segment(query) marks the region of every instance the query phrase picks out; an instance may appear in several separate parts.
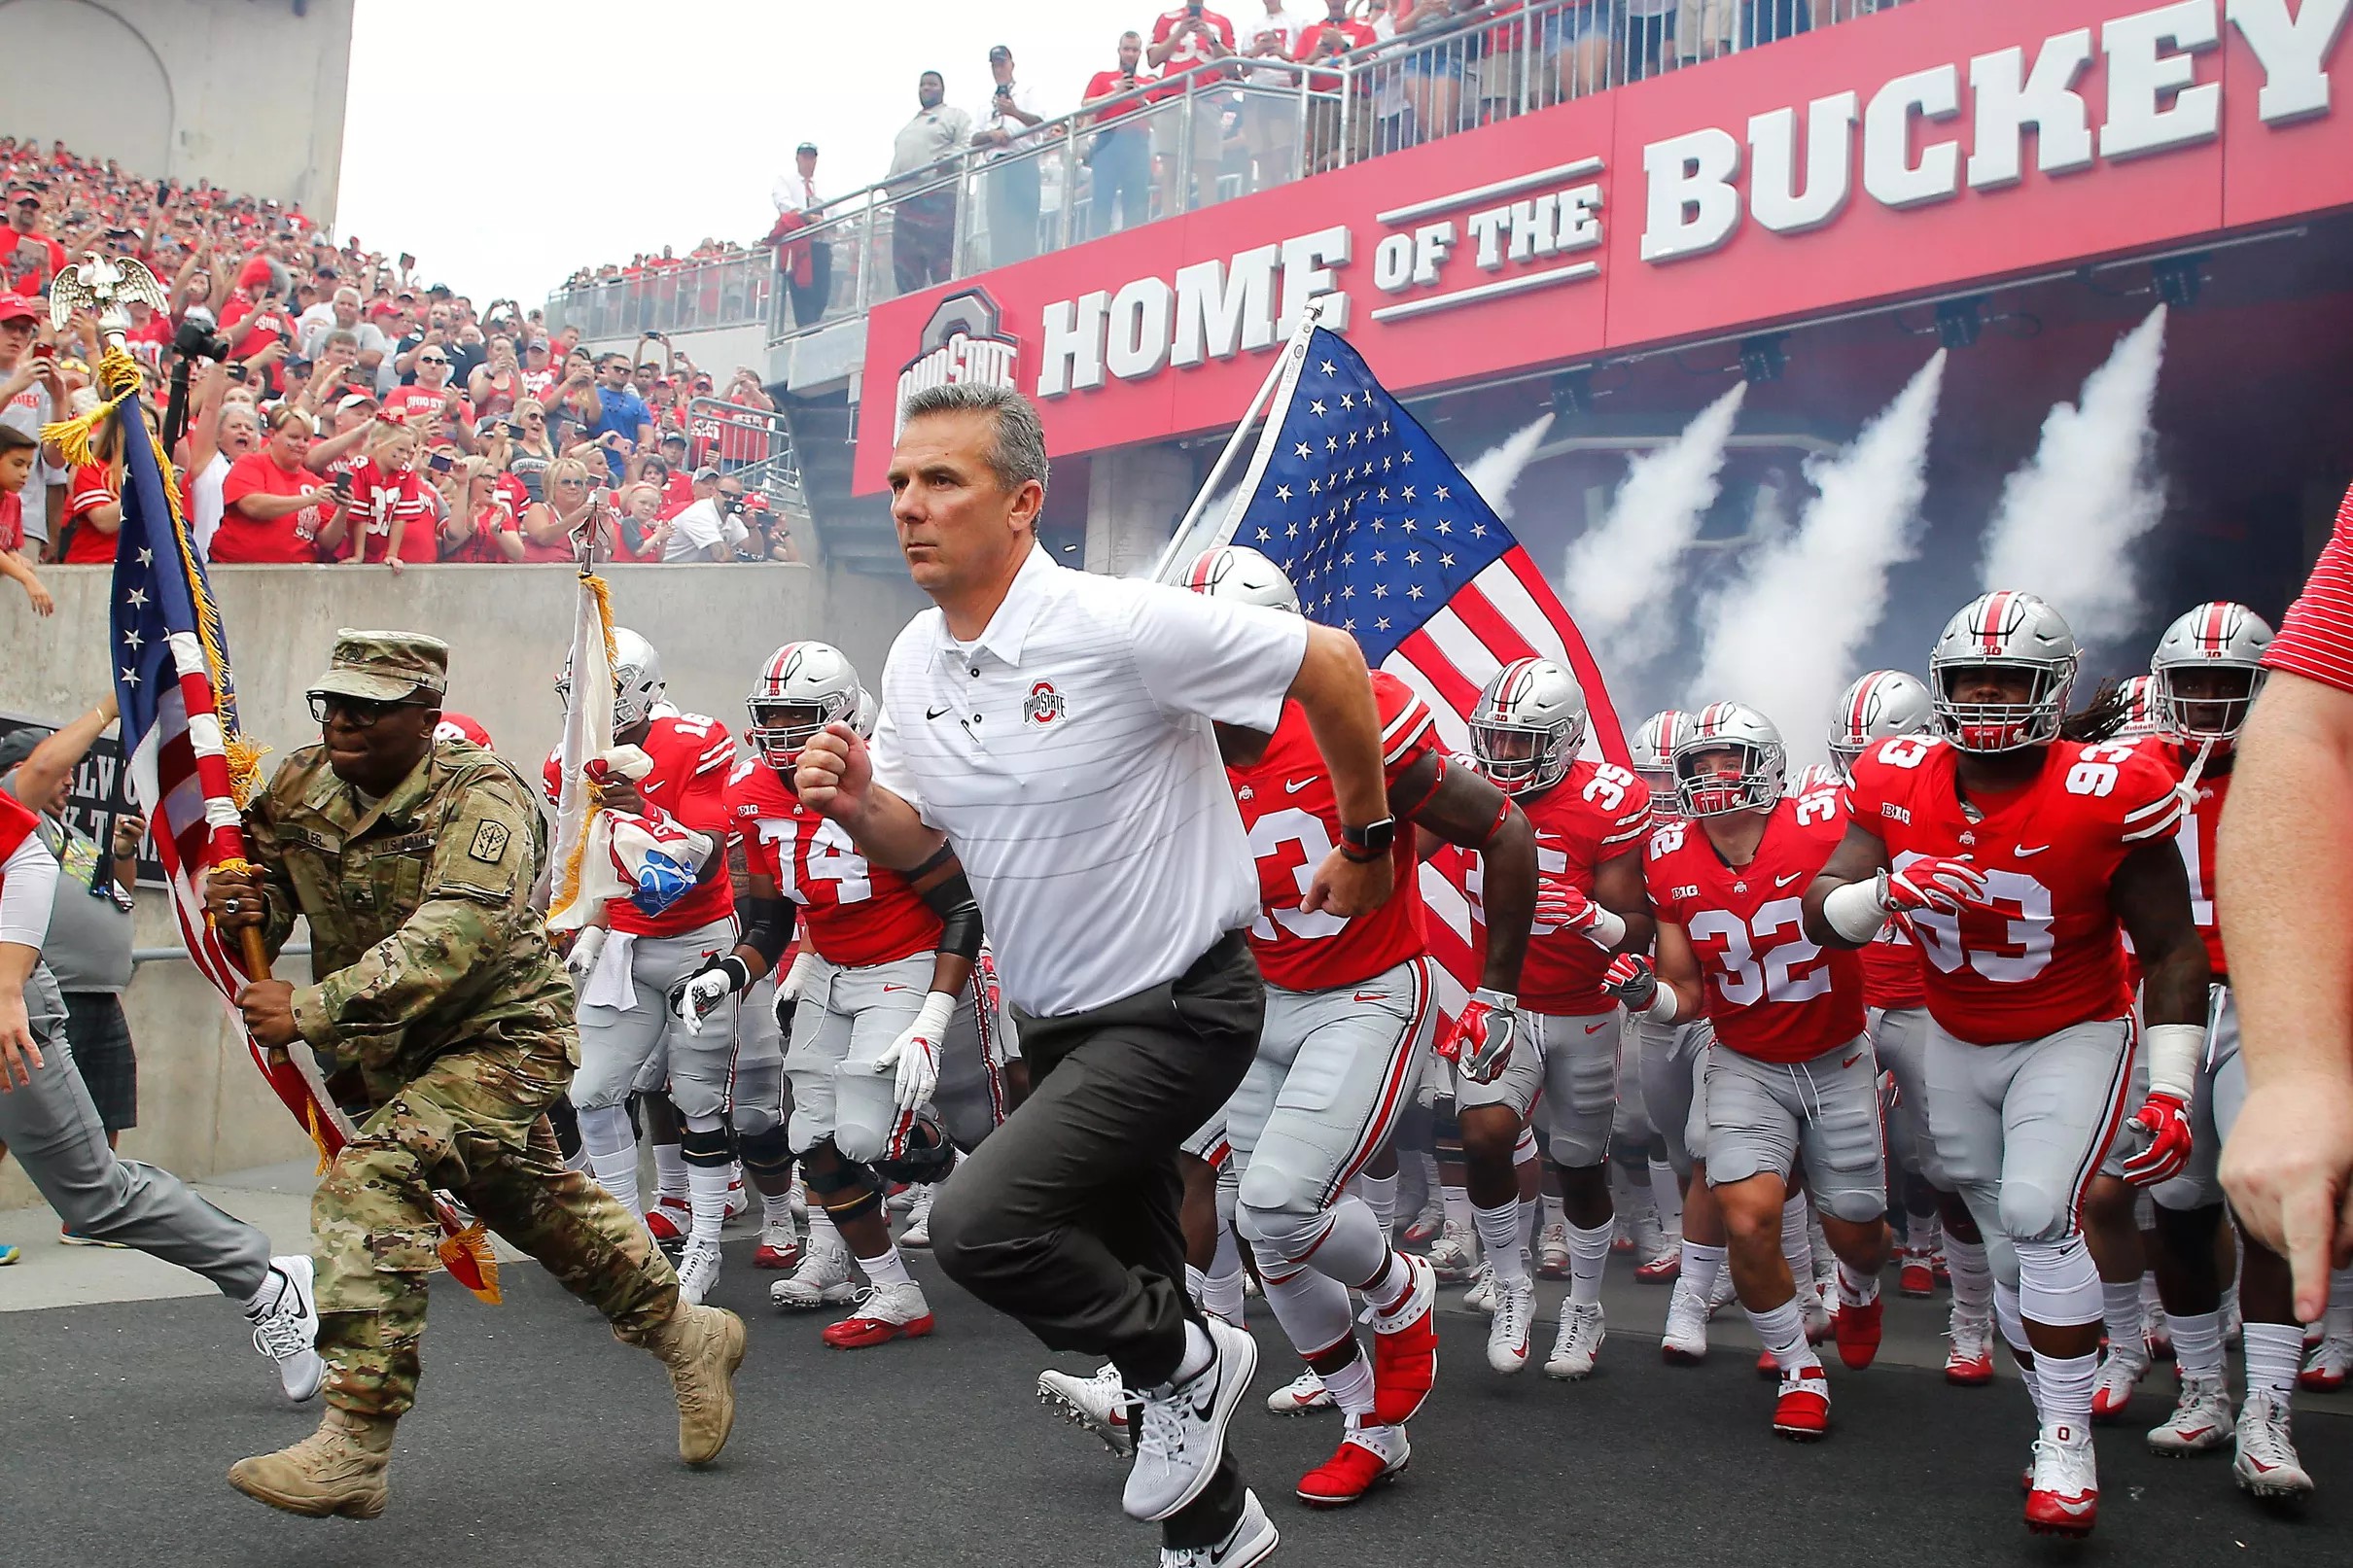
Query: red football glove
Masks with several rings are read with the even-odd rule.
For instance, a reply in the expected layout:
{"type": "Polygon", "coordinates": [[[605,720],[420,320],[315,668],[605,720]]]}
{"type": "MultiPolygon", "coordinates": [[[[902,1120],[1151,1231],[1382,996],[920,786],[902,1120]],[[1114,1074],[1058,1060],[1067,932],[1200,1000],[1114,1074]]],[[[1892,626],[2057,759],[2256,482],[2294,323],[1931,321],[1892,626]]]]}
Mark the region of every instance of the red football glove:
{"type": "Polygon", "coordinates": [[[1622,1002],[1633,1012],[1639,1013],[1650,1006],[1659,992],[1654,967],[1648,958],[1638,955],[1623,954],[1614,958],[1606,968],[1600,983],[1602,989],[1622,1002]]]}
{"type": "Polygon", "coordinates": [[[1883,873],[1879,893],[1880,905],[1891,914],[1907,914],[1923,908],[1953,915],[1966,907],[1984,902],[1988,888],[1983,870],[1964,860],[1942,857],[1926,857],[1907,864],[1902,871],[1883,873]]]}
{"type": "Polygon", "coordinates": [[[2193,1136],[2186,1104],[2173,1094],[2153,1093],[2125,1127],[2148,1134],[2148,1143],[2122,1163],[2125,1180],[2136,1186],[2152,1186],[2176,1176],[2185,1167],[2193,1149],[2193,1136]]]}
{"type": "Polygon", "coordinates": [[[1603,911],[1581,890],[1566,882],[1540,881],[1534,906],[1534,921],[1538,923],[1573,932],[1585,932],[1598,922],[1603,911]]]}
{"type": "Polygon", "coordinates": [[[1438,1056],[1454,1063],[1475,1083],[1492,1083],[1505,1068],[1519,1028],[1515,998],[1483,987],[1466,1002],[1452,1028],[1436,1046],[1438,1056]]]}

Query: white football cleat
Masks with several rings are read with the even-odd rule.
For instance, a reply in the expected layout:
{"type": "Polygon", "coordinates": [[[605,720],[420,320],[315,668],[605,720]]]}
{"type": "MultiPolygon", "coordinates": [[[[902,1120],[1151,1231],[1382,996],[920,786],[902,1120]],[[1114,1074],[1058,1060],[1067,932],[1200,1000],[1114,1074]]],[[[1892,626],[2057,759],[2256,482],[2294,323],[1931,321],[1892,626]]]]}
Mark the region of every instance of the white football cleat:
{"type": "Polygon", "coordinates": [[[744,1179],[741,1167],[739,1162],[733,1169],[725,1200],[724,1222],[731,1222],[748,1212],[751,1204],[751,1196],[744,1179]]]}
{"type": "Polygon", "coordinates": [[[720,1273],[721,1258],[719,1246],[710,1242],[689,1240],[677,1266],[680,1299],[688,1306],[704,1306],[720,1273]]]}
{"type": "Polygon", "coordinates": [[[2291,1436],[2290,1404],[2271,1390],[2252,1391],[2237,1418],[2233,1478],[2239,1487],[2260,1498],[2302,1500],[2314,1491],[2313,1480],[2301,1465],[2291,1436]]]}
{"type": "Polygon", "coordinates": [[[806,1221],[808,1206],[807,1190],[804,1176],[796,1170],[789,1198],[791,1212],[796,1220],[806,1221]]]}
{"type": "Polygon", "coordinates": [[[1634,1257],[1644,1263],[1657,1259],[1669,1246],[1655,1207],[1635,1213],[1627,1223],[1627,1229],[1633,1242],[1632,1251],[1634,1257]]]}
{"type": "Polygon", "coordinates": [[[1106,1362],[1093,1376],[1082,1378],[1051,1369],[1040,1374],[1037,1386],[1039,1401],[1057,1409],[1064,1418],[1094,1434],[1114,1456],[1127,1457],[1135,1451],[1129,1408],[1131,1400],[1116,1365],[1106,1362]]]}
{"type": "Polygon", "coordinates": [[[2096,1460],[2090,1429],[2054,1425],[2045,1427],[2033,1446],[2034,1459],[2028,1480],[2025,1523],[2032,1532],[2079,1536],[2090,1534],[2096,1520],[2098,1498],[2096,1460]]]}
{"type": "Polygon", "coordinates": [[[1267,1408],[1271,1413],[1288,1416],[1338,1410],[1336,1401],[1314,1370],[1308,1368],[1289,1383],[1278,1389],[1268,1397],[1267,1408]]]}
{"type": "MultiPolygon", "coordinates": [[[[2137,1384],[2151,1370],[2151,1359],[2146,1345],[2128,1340],[2121,1344],[2112,1341],[2095,1373],[2091,1417],[2093,1422],[2102,1424],[2121,1421],[2137,1384]]],[[[2224,1413],[2224,1427],[2228,1427],[2229,1414],[2227,1407],[2224,1413]]]]}
{"type": "Polygon", "coordinates": [[[1707,1351],[1707,1309],[1701,1298],[1688,1286],[1678,1281],[1673,1291],[1661,1343],[1663,1358],[1670,1364],[1695,1365],[1704,1361],[1707,1351]]]}
{"type": "Polygon", "coordinates": [[[907,1213],[908,1225],[899,1235],[897,1244],[908,1248],[928,1249],[931,1244],[929,1222],[931,1212],[935,1188],[932,1184],[925,1184],[918,1189],[919,1196],[907,1213]]]}
{"type": "Polygon", "coordinates": [[[276,1362],[285,1397],[299,1404],[315,1396],[325,1379],[325,1364],[314,1348],[319,1323],[313,1289],[314,1265],[307,1254],[271,1258],[267,1283],[278,1286],[274,1294],[245,1314],[254,1327],[253,1342],[256,1351],[276,1362]]]}
{"type": "Polygon", "coordinates": [[[2353,1375],[2353,1336],[2327,1335],[2308,1354],[2299,1379],[2299,1387],[2319,1391],[2332,1391],[2342,1388],[2353,1375]]]}
{"type": "Polygon", "coordinates": [[[1476,1233],[1453,1220],[1443,1224],[1440,1236],[1430,1246],[1426,1258],[1441,1283],[1463,1283],[1469,1281],[1478,1268],[1479,1250],[1476,1233]]]}
{"type": "Polygon", "coordinates": [[[2232,1440],[2234,1428],[2231,1398],[2221,1375],[2205,1376],[2186,1375],[2181,1377],[2176,1409],[2165,1422],[2147,1433],[2148,1447],[2160,1455],[2177,1456],[2214,1449],[2232,1440]]]}
{"type": "Polygon", "coordinates": [[[1496,1277],[1492,1263],[1482,1260],[1473,1277],[1473,1284],[1463,1293],[1462,1302],[1465,1307],[1475,1310],[1492,1314],[1495,1309],[1496,1277]]]}
{"type": "Polygon", "coordinates": [[[1431,1241],[1441,1234],[1444,1221],[1443,1190],[1432,1187],[1420,1210],[1402,1232],[1401,1238],[1406,1245],[1419,1245],[1431,1241]]]}
{"type": "Polygon", "coordinates": [[[1160,1549],[1160,1568],[1254,1568],[1272,1556],[1280,1543],[1279,1531],[1266,1515],[1254,1492],[1246,1489],[1243,1511],[1231,1532],[1215,1546],[1160,1549]]]}
{"type": "MultiPolygon", "coordinates": [[[[1801,1283],[1794,1295],[1804,1319],[1809,1344],[1821,1344],[1832,1335],[1831,1312],[1816,1283],[1811,1285],[1801,1283]]],[[[1728,1267],[1723,1272],[1728,1277],[1731,1272],[1728,1267]]]]}
{"type": "Polygon", "coordinates": [[[789,1213],[781,1219],[765,1224],[754,1259],[755,1270],[788,1272],[797,1267],[801,1254],[801,1243],[797,1229],[789,1213]]]}
{"type": "Polygon", "coordinates": [[[1533,1311],[1533,1280],[1522,1280],[1508,1283],[1498,1282],[1494,1311],[1488,1340],[1488,1357],[1491,1367],[1499,1374],[1509,1375],[1521,1372],[1526,1367],[1533,1311]]]}
{"type": "Polygon", "coordinates": [[[790,1275],[771,1284],[771,1302],[782,1308],[808,1309],[850,1302],[855,1294],[847,1247],[838,1242],[813,1238],[804,1247],[800,1266],[790,1275]]]}
{"type": "Polygon", "coordinates": [[[1580,1380],[1592,1375],[1605,1336],[1603,1307],[1599,1304],[1582,1305],[1564,1302],[1557,1338],[1544,1369],[1548,1376],[1563,1380],[1580,1380]]]}
{"type": "Polygon", "coordinates": [[[1543,1227],[1536,1243],[1537,1272],[1542,1278],[1556,1279],[1568,1277],[1572,1269],[1572,1260],[1567,1240],[1565,1220],[1556,1220],[1543,1227]]]}

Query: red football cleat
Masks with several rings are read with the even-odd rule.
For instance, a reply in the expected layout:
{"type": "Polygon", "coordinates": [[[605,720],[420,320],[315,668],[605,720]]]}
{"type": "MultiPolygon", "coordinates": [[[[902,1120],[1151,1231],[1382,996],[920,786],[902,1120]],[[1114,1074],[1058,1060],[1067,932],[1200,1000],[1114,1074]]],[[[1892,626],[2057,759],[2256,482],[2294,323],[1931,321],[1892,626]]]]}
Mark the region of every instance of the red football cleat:
{"type": "Polygon", "coordinates": [[[796,1237],[784,1245],[771,1244],[765,1237],[756,1249],[753,1261],[753,1266],[758,1270],[790,1272],[797,1268],[802,1256],[801,1244],[796,1237]]]}
{"type": "Polygon", "coordinates": [[[1680,1248],[1669,1247],[1652,1259],[1637,1266],[1634,1272],[1637,1280],[1647,1283],[1667,1283],[1678,1278],[1680,1271],[1680,1248]]]}
{"type": "Polygon", "coordinates": [[[897,1338],[922,1338],[933,1332],[934,1322],[918,1285],[912,1282],[902,1285],[871,1288],[861,1295],[858,1312],[824,1329],[821,1338],[825,1344],[838,1348],[861,1348],[883,1343],[897,1338]]]}
{"type": "Polygon", "coordinates": [[[1826,1378],[1818,1363],[1782,1377],[1773,1418],[1773,1429],[1776,1434],[1797,1442],[1817,1441],[1827,1435],[1829,1403],[1826,1378]]]}
{"type": "Polygon", "coordinates": [[[671,1244],[684,1242],[691,1230],[691,1211],[687,1205],[661,1197],[646,1214],[646,1225],[657,1243],[671,1244]]]}
{"type": "MultiPolygon", "coordinates": [[[[1376,1312],[1371,1319],[1374,1330],[1373,1366],[1375,1392],[1374,1423],[1383,1426],[1399,1426],[1421,1409],[1434,1384],[1439,1341],[1434,1316],[1436,1279],[1430,1265],[1422,1257],[1400,1253],[1394,1255],[1409,1272],[1411,1285],[1390,1312],[1376,1312]]],[[[1346,1447],[1333,1464],[1346,1457],[1346,1447]]]]}
{"type": "Polygon", "coordinates": [[[1407,1469],[1411,1453],[1403,1431],[1392,1428],[1384,1434],[1377,1428],[1364,1432],[1350,1430],[1332,1458],[1303,1477],[1295,1489],[1299,1500],[1311,1507],[1333,1508],[1354,1503],[1378,1486],[1386,1484],[1407,1469]],[[1394,1446],[1393,1459],[1384,1448],[1394,1446]]]}
{"type": "Polygon", "coordinates": [[[1842,1363],[1850,1370],[1862,1370],[1870,1366],[1876,1357],[1882,1339],[1883,1299],[1875,1297],[1870,1303],[1859,1306],[1843,1303],[1834,1320],[1834,1331],[1842,1363]]]}
{"type": "Polygon", "coordinates": [[[1992,1356],[1992,1326],[1989,1318],[1978,1319],[1966,1315],[1956,1308],[1951,1316],[1949,1330],[1950,1345],[1944,1369],[1947,1382],[1960,1386],[1983,1386],[1991,1382],[1994,1375],[1992,1356]]]}
{"type": "Polygon", "coordinates": [[[1926,1298],[1934,1295],[1937,1282],[1931,1259],[1925,1254],[1906,1252],[1901,1259],[1898,1285],[1899,1294],[1909,1298],[1926,1298]]]}
{"type": "Polygon", "coordinates": [[[2098,1495],[2095,1462],[2089,1433],[2078,1434],[2068,1427],[2054,1427],[2037,1441],[2024,1511],[2024,1522],[2033,1533],[2080,1537],[2090,1535],[2096,1521],[2098,1495]]]}

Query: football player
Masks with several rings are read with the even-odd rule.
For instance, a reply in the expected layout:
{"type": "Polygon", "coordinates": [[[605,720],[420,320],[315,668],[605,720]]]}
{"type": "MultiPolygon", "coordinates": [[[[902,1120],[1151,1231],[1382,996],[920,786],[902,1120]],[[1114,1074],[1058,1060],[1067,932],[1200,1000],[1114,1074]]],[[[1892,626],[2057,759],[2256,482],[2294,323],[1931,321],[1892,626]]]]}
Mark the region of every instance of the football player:
{"type": "MultiPolygon", "coordinates": [[[[1907,1246],[1899,1256],[1899,1291],[1908,1297],[1933,1296],[1939,1257],[1949,1269],[1952,1293],[1945,1377],[1956,1385],[1979,1386],[1992,1381],[1992,1282],[1983,1238],[1937,1158],[1926,1121],[1925,1047],[1929,1025],[1918,949],[1902,918],[1893,918],[1861,952],[1866,1005],[1876,1052],[1898,1088],[1892,1151],[1906,1177],[1907,1246]]],[[[1875,670],[1856,680],[1840,698],[1828,742],[1842,784],[1849,780],[1856,759],[1879,740],[1935,733],[1934,702],[1926,685],[1906,672],[1875,670]]]]}
{"type": "MultiPolygon", "coordinates": [[[[733,1059],[734,1010],[696,1032],[667,1005],[673,989],[736,944],[732,890],[726,872],[723,786],[734,760],[734,744],[723,723],[660,706],[665,685],[657,651],[636,632],[614,629],[614,741],[642,749],[651,761],[651,771],[634,784],[617,778],[599,787],[599,803],[614,810],[666,818],[685,834],[696,861],[694,886],[658,913],[649,914],[629,897],[607,901],[608,936],[584,929],[568,958],[578,987],[581,1063],[570,1093],[595,1179],[632,1211],[638,1208],[637,1154],[626,1104],[632,1091],[668,1092],[682,1119],[680,1143],[688,1180],[691,1232],[680,1269],[682,1294],[699,1306],[716,1280],[733,1164],[726,1125],[733,1059]]],[[[549,798],[561,798],[561,749],[544,765],[549,798]]],[[[569,667],[558,687],[569,696],[569,667]]]]}
{"type": "Polygon", "coordinates": [[[823,1331],[826,1344],[854,1349],[931,1333],[934,1318],[890,1235],[884,1204],[886,1180],[930,1181],[944,1176],[955,1152],[931,1102],[946,1058],[982,1052],[971,983],[981,939],[979,914],[961,867],[945,850],[918,873],[905,876],[870,862],[837,823],[800,805],[791,778],[802,748],[829,723],[857,717],[861,689],[854,667],[828,644],[787,643],[769,657],[747,702],[756,764],[738,770],[728,788],[728,812],[746,848],[752,914],[743,944],[720,958],[688,990],[695,1006],[717,1006],[772,967],[791,938],[793,906],[799,907],[803,945],[775,994],[793,1103],[788,1126],[745,1144],[747,1165],[770,1178],[798,1160],[814,1203],[800,1266],[769,1291],[778,1306],[808,1309],[853,1300],[852,1257],[868,1282],[851,1315],[823,1331]]]}
{"type": "Polygon", "coordinates": [[[1878,1068],[1865,1024],[1860,962],[1848,952],[1822,949],[1800,930],[1800,898],[1841,840],[1841,814],[1835,792],[1784,798],[1785,749],[1778,730],[1751,707],[1723,702],[1698,712],[1672,750],[1681,819],[1654,832],[1644,874],[1657,919],[1657,964],[1631,954],[1613,960],[1608,980],[1630,1008],[1665,1025],[1706,1016],[1716,1028],[1704,1068],[1706,1177],[1729,1237],[1731,1270],[1741,1301],[1780,1374],[1773,1429],[1796,1441],[1818,1439],[1828,1431],[1828,1384],[1801,1303],[1812,1280],[1794,1278],[1782,1244],[1793,1172],[1800,1160],[1837,1264],[1839,1350],[1849,1369],[1869,1366],[1881,1340],[1879,1272],[1889,1253],[1878,1068]]]}
{"type": "Polygon", "coordinates": [[[2160,749],[2182,768],[2195,803],[2182,820],[2176,842],[2191,882],[2193,915],[2204,939],[2212,972],[2207,1035],[2191,1102],[2193,1155],[2181,1174],[2155,1187],[2154,1257],[2180,1379],[2177,1410],[2147,1437],[2153,1449],[2167,1454],[2200,1451],[2236,1440],[2233,1475],[2238,1485],[2257,1497],[2301,1499],[2314,1489],[2293,1445],[2289,1411],[2302,1353],[2302,1331],[2293,1310],[2290,1274],[2284,1260],[2242,1232],[2238,1237],[2246,1394],[2234,1421],[2226,1382],[2222,1291],[2214,1244],[2226,1208],[2216,1166],[2245,1094],[2245,1081],[2227,960],[2215,913],[2215,836],[2230,784],[2236,740],[2265,677],[2261,660],[2272,628],[2244,605],[2213,601],[2175,619],[2160,639],[2151,665],[2160,749]]]}
{"type": "Polygon", "coordinates": [[[1508,663],[1484,688],[1469,716],[1472,749],[1481,770],[1527,816],[1535,836],[1540,893],[1519,987],[1521,1036],[1499,1072],[1487,1078],[1458,1063],[1455,1093],[1476,1225],[1493,1281],[1488,1357],[1495,1372],[1516,1373],[1527,1364],[1534,1286],[1524,1252],[1522,1190],[1514,1157],[1540,1096],[1549,1114],[1549,1154],[1561,1176],[1571,1281],[1545,1371],[1568,1381],[1591,1376],[1606,1333],[1599,1292],[1615,1228],[1607,1154],[1616,1107],[1621,1014],[1599,982],[1616,951],[1647,949],[1653,931],[1636,851],[1650,819],[1648,788],[1628,769],[1579,757],[1589,722],[1585,696],[1569,670],[1549,659],[1527,658],[1508,663]]]}
{"type": "Polygon", "coordinates": [[[2103,1309],[2101,1283],[2079,1224],[2086,1190],[2127,1116],[2133,1136],[2124,1174],[2143,1186],[2176,1174],[2186,1161],[2209,971],[2174,833],[2183,809],[2172,774],[2133,746],[2067,739],[2062,729],[2080,653],[2060,613],[2030,594],[2001,589],[1976,599],[1949,621],[1931,653],[1929,682],[1941,735],[1879,741],[1855,761],[1846,838],[1806,895],[1806,934],[1814,941],[1856,949],[1873,942],[1890,916],[1906,916],[1920,946],[1931,1031],[1926,1051],[1927,1113],[1937,1154],[1989,1244],[1998,1326],[2023,1370],[2040,1419],[2024,1512],[2030,1530],[2083,1536],[2094,1526],[2099,1492],[2090,1421],[2103,1309]],[[2136,1043],[2119,926],[2129,932],[2142,961],[2151,1092],[2136,1113],[2128,1103],[2136,1043]]]}

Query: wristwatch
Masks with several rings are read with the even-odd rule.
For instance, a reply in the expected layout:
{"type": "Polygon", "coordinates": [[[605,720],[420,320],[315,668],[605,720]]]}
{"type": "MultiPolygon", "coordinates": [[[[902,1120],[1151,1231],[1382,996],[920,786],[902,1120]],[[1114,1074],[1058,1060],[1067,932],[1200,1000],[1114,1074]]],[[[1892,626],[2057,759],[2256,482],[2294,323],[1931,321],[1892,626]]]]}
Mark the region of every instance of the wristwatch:
{"type": "Polygon", "coordinates": [[[1389,854],[1394,842],[1396,824],[1393,817],[1387,817],[1361,827],[1343,825],[1341,851],[1346,858],[1356,863],[1369,863],[1389,854]]]}

